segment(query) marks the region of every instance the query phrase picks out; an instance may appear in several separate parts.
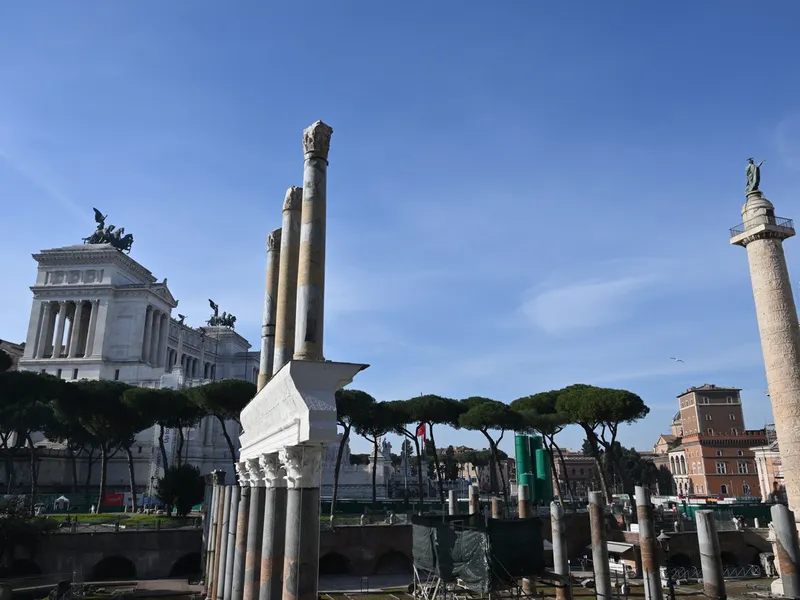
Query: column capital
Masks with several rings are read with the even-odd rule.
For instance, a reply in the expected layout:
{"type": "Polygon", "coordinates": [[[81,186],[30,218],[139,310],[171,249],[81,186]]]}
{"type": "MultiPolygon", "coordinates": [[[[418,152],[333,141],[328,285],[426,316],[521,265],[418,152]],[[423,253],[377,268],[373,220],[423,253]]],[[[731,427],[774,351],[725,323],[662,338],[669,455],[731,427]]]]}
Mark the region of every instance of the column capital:
{"type": "Polygon", "coordinates": [[[320,158],[327,161],[330,145],[330,141],[333,131],[331,127],[319,120],[303,131],[303,141],[304,155],[306,159],[315,158],[320,158]]]}
{"type": "Polygon", "coordinates": [[[281,244],[281,237],[282,229],[278,228],[269,233],[267,239],[267,251],[274,251],[279,249],[281,244]]]}
{"type": "Polygon", "coordinates": [[[259,458],[249,458],[244,461],[246,464],[249,474],[249,483],[250,487],[265,487],[264,476],[264,472],[259,460],[259,458]]]}
{"type": "Polygon", "coordinates": [[[283,211],[297,211],[301,210],[302,202],[302,187],[296,186],[292,186],[287,189],[283,206],[283,211]]]}
{"type": "Polygon", "coordinates": [[[287,487],[291,489],[306,488],[319,488],[322,466],[322,456],[323,446],[314,445],[287,446],[279,451],[279,458],[286,471],[287,487]]]}
{"type": "Polygon", "coordinates": [[[239,483],[240,487],[249,486],[249,471],[247,467],[247,462],[241,461],[235,464],[236,475],[239,483]]]}
{"type": "Polygon", "coordinates": [[[281,462],[279,455],[275,453],[260,455],[259,462],[263,475],[262,475],[265,487],[270,488],[281,488],[286,487],[286,473],[281,462]]]}
{"type": "Polygon", "coordinates": [[[223,470],[216,470],[211,473],[214,483],[218,485],[224,485],[226,476],[226,472],[223,470]]]}

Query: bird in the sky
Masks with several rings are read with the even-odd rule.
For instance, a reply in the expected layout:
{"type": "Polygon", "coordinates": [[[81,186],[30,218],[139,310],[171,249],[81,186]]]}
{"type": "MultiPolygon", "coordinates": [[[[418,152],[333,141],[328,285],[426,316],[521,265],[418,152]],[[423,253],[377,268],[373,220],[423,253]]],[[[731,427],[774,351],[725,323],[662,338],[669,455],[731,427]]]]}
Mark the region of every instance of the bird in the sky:
{"type": "Polygon", "coordinates": [[[670,357],[670,361],[671,360],[677,363],[683,363],[685,362],[681,359],[673,357],[670,357]]]}

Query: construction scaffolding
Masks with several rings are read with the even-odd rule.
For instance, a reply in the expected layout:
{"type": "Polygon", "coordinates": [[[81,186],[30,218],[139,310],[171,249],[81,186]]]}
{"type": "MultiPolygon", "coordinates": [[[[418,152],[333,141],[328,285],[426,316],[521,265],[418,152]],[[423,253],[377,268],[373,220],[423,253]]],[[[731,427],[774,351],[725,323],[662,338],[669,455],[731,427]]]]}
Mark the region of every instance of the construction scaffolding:
{"type": "Polygon", "coordinates": [[[446,600],[455,596],[459,590],[485,595],[505,591],[514,597],[522,597],[522,577],[530,578],[543,573],[545,567],[540,520],[536,518],[511,520],[472,518],[456,515],[452,516],[412,516],[413,543],[414,591],[416,597],[426,600],[446,600]]]}

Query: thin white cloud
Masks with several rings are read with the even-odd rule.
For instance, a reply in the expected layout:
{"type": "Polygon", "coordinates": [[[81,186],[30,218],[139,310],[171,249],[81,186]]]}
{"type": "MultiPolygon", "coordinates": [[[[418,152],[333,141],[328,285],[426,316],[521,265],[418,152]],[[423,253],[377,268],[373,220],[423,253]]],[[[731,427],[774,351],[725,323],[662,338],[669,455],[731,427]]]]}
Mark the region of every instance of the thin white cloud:
{"type": "Polygon", "coordinates": [[[636,293],[646,288],[656,280],[652,275],[622,277],[603,281],[599,280],[591,280],[548,289],[535,294],[521,306],[522,313],[537,327],[549,334],[558,334],[569,331],[593,328],[609,324],[623,319],[631,305],[635,302],[636,293]]]}

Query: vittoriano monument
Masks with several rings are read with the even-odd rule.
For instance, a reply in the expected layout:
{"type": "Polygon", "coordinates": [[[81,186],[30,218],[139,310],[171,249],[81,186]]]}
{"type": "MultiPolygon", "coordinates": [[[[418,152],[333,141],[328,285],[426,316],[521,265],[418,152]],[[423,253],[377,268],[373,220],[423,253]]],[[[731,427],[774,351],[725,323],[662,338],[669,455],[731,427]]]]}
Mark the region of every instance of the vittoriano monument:
{"type": "Polygon", "coordinates": [[[219,315],[219,305],[214,302],[213,300],[209,299],[210,306],[214,312],[213,314],[207,322],[209,326],[225,326],[233,329],[235,326],[236,316],[223,311],[222,315],[219,315]]]}
{"type": "Polygon", "coordinates": [[[97,225],[96,229],[89,237],[83,238],[84,244],[109,244],[118,250],[129,253],[134,239],[132,234],[124,234],[124,228],[116,229],[114,225],[104,225],[108,215],[103,215],[97,208],[93,208],[97,225]]]}

